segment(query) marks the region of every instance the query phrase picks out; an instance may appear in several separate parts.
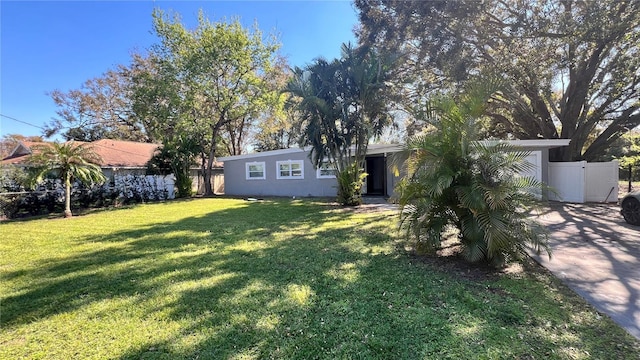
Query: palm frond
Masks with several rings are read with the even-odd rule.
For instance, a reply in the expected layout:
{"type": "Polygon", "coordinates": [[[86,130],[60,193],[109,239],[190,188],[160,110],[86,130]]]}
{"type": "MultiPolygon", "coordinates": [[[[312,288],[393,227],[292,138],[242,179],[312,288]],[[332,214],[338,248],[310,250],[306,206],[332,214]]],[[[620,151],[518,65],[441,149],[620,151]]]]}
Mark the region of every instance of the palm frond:
{"type": "Polygon", "coordinates": [[[414,137],[407,141],[401,158],[404,162],[395,168],[405,170],[408,174],[396,189],[402,210],[411,209],[403,215],[401,225],[406,231],[407,236],[430,246],[438,245],[445,227],[452,224],[459,228],[464,256],[471,261],[486,261],[496,266],[524,252],[524,246],[528,244],[539,250],[548,250],[546,239],[540,232],[541,228],[528,218],[546,189],[543,184],[531,177],[522,174],[533,170],[535,166],[527,161],[530,152],[503,142],[491,143],[478,141],[475,122],[482,115],[488,100],[502,84],[498,79],[471,89],[456,102],[453,98],[444,96],[434,97],[418,108],[422,116],[436,128],[434,132],[414,137]]]}

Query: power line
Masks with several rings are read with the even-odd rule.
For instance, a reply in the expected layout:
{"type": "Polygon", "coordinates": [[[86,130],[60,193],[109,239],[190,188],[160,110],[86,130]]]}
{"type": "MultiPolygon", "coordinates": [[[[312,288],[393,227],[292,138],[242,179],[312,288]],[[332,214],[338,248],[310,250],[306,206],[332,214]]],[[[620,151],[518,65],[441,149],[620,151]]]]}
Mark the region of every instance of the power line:
{"type": "Polygon", "coordinates": [[[9,116],[2,114],[0,114],[0,116],[17,122],[27,125],[43,130],[45,130],[43,127],[26,122],[9,116]]]}

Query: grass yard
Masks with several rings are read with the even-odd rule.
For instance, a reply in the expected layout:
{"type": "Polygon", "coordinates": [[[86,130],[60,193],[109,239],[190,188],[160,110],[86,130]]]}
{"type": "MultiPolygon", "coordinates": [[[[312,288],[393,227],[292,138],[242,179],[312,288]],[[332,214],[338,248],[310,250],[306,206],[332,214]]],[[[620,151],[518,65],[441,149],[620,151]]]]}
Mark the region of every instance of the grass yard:
{"type": "Polygon", "coordinates": [[[493,275],[467,268],[458,269],[445,261],[411,256],[398,241],[394,213],[342,210],[320,202],[282,199],[256,202],[228,199],[197,199],[92,213],[70,219],[39,219],[0,223],[0,359],[252,359],[256,358],[307,359],[639,359],[640,344],[541,269],[525,264],[531,273],[511,271],[493,275]]]}

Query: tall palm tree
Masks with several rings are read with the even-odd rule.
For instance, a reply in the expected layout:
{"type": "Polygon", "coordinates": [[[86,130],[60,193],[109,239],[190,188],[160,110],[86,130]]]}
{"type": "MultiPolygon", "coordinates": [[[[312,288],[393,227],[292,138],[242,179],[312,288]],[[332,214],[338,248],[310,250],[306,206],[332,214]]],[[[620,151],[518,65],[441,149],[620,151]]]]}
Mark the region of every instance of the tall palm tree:
{"type": "Polygon", "coordinates": [[[475,130],[475,123],[481,117],[490,96],[482,96],[480,91],[456,101],[446,97],[432,100],[428,105],[426,113],[435,130],[430,133],[410,139],[405,146],[404,159],[408,175],[401,181],[396,189],[401,210],[402,225],[408,238],[415,240],[420,250],[435,251],[440,247],[443,235],[451,225],[458,229],[464,257],[471,262],[483,261],[497,267],[521,255],[529,246],[538,252],[544,250],[550,255],[545,230],[531,218],[531,212],[539,202],[536,195],[544,184],[531,177],[519,176],[522,172],[530,169],[532,165],[526,161],[527,152],[503,143],[490,145],[478,140],[475,130]]]}
{"type": "Polygon", "coordinates": [[[77,144],[72,141],[60,144],[56,142],[47,146],[40,146],[34,154],[30,158],[29,162],[33,167],[32,181],[36,183],[41,182],[44,177],[49,174],[53,174],[62,180],[65,186],[65,205],[64,218],[72,217],[70,202],[72,181],[76,179],[86,184],[103,183],[107,180],[99,166],[100,158],[89,146],[82,144],[77,144]]]}
{"type": "Polygon", "coordinates": [[[345,205],[356,205],[360,203],[360,189],[363,179],[362,168],[370,139],[381,135],[382,131],[392,122],[387,102],[386,82],[391,64],[370,49],[355,48],[348,44],[343,44],[341,58],[330,61],[316,59],[314,63],[302,69],[296,68],[286,90],[301,100],[296,104],[303,117],[301,145],[311,145],[311,160],[317,168],[324,162],[330,162],[335,166],[338,183],[338,200],[345,205]]]}

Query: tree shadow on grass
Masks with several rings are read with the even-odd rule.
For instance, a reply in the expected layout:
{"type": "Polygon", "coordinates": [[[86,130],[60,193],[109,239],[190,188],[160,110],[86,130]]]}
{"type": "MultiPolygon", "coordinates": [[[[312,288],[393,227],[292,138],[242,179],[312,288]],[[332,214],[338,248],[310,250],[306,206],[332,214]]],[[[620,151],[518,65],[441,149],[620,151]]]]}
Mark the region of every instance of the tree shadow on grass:
{"type": "MultiPolygon", "coordinates": [[[[79,311],[95,303],[116,298],[127,298],[134,302],[145,318],[160,318],[165,322],[182,324],[169,339],[158,340],[150,329],[141,328],[138,335],[148,339],[130,346],[126,352],[108,355],[123,358],[267,358],[411,358],[474,357],[481,352],[513,357],[528,353],[524,348],[554,348],[559,340],[538,335],[535,344],[517,338],[517,331],[525,328],[537,307],[526,308],[523,299],[508,290],[492,291],[486,285],[457,280],[425,263],[399,254],[394,247],[395,223],[388,221],[389,213],[363,214],[335,210],[330,207],[300,202],[275,201],[260,203],[245,203],[242,207],[220,210],[171,222],[162,222],[131,230],[113,232],[108,237],[87,235],[83,241],[95,242],[98,249],[67,258],[49,260],[33,271],[20,270],[7,276],[25,280],[29,285],[3,301],[2,324],[12,328],[28,325],[61,313],[79,311]]],[[[557,300],[555,295],[536,290],[536,304],[557,300]]],[[[556,314],[535,314],[536,322],[558,318],[556,314]]],[[[577,340],[567,340],[562,345],[568,347],[581,345],[580,333],[577,340]]],[[[541,357],[532,349],[529,354],[541,357]]]]}
{"type": "MultiPolygon", "coordinates": [[[[289,226],[282,219],[282,215],[276,212],[251,220],[256,215],[252,205],[243,208],[217,211],[201,216],[189,217],[176,222],[167,222],[148,225],[131,230],[113,232],[106,237],[87,235],[81,241],[96,243],[97,250],[91,250],[72,257],[56,258],[41,262],[37,269],[2,273],[3,279],[29,278],[25,289],[17,292],[21,295],[5,298],[2,304],[2,323],[8,325],[48,316],[53,314],[72,310],[81,303],[69,300],[74,296],[91,292],[103,297],[110,297],[104,289],[113,289],[117,293],[125,296],[154,289],[152,285],[146,286],[144,281],[181,269],[187,273],[198,271],[197,265],[211,263],[214,257],[221,256],[214,252],[238,241],[259,241],[271,231],[289,226]],[[189,253],[192,247],[201,246],[207,251],[199,256],[183,258],[177,257],[182,252],[189,253]]],[[[295,226],[301,221],[291,220],[290,225],[295,226]]]]}

